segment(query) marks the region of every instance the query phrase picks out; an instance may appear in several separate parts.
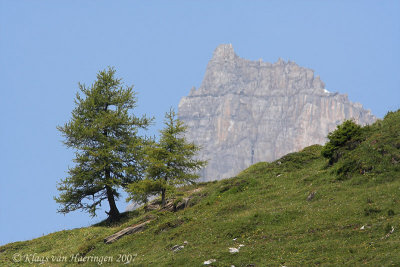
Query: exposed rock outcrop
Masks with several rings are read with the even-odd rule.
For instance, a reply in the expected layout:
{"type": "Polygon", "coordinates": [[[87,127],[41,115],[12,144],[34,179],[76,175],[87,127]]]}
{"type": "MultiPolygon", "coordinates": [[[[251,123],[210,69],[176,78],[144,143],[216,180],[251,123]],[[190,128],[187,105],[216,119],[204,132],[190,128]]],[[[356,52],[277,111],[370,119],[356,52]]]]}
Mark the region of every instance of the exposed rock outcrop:
{"type": "Polygon", "coordinates": [[[324,144],[328,133],[344,120],[352,118],[361,125],[373,123],[376,119],[370,111],[364,110],[361,104],[349,102],[347,95],[328,92],[318,76],[314,77],[313,70],[299,66],[293,62],[286,62],[281,59],[272,64],[261,60],[257,61],[252,61],[241,58],[235,54],[231,44],[218,46],[208,64],[204,79],[199,89],[192,88],[188,96],[182,98],[179,104],[179,117],[188,127],[187,139],[203,147],[200,153],[200,158],[209,160],[208,166],[201,171],[203,181],[227,178],[233,176],[250,165],[260,161],[272,161],[288,153],[300,150],[305,147],[314,144],[324,144]]]}
{"type": "Polygon", "coordinates": [[[112,235],[107,237],[104,239],[104,243],[109,244],[113,243],[122,237],[126,235],[129,235],[134,233],[143,231],[146,227],[151,221],[152,220],[148,220],[139,224],[134,225],[126,228],[112,235]]]}

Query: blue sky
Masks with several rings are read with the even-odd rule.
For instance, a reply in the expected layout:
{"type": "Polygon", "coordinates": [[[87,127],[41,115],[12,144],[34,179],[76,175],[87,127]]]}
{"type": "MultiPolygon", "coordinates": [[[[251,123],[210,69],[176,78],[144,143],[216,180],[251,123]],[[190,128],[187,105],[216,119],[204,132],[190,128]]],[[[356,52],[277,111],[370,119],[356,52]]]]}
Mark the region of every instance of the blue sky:
{"type": "MultiPolygon", "coordinates": [[[[87,214],[79,212],[63,215],[56,213],[57,206],[52,197],[57,195],[56,183],[65,177],[68,166],[72,166],[73,152],[62,145],[62,136],[55,128],[70,119],[78,82],[90,84],[95,80],[97,71],[114,65],[118,75],[129,85],[134,84],[139,100],[135,113],[156,116],[156,123],[147,134],[154,135],[162,126],[163,114],[171,106],[177,108],[180,98],[188,94],[191,87],[200,85],[207,64],[216,46],[222,43],[232,43],[237,54],[242,57],[254,60],[261,58],[265,61],[274,62],[280,57],[316,71],[331,92],[348,93],[350,101],[361,103],[380,118],[388,111],[400,108],[400,1],[310,1],[222,1],[112,1],[90,0],[84,1],[0,0],[0,148],[0,244],[33,238],[59,230],[87,226],[106,218],[102,210],[94,220],[87,214]]],[[[122,212],[126,204],[123,199],[117,205],[122,212]]]]}

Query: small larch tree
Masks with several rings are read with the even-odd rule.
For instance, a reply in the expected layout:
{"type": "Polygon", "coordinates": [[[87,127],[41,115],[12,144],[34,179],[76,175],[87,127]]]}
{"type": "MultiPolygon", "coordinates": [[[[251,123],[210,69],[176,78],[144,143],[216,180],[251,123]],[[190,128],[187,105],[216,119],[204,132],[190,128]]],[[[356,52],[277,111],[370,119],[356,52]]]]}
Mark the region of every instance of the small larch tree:
{"type": "Polygon", "coordinates": [[[144,165],[143,148],[147,140],[138,135],[138,130],[147,128],[152,120],[144,116],[139,118],[130,113],[135,108],[137,100],[132,86],[124,86],[121,79],[115,78],[115,68],[109,68],[98,73],[96,81],[89,87],[79,84],[80,93],[76,94],[75,104],[76,106],[72,112],[72,119],[63,126],[57,127],[65,138],[64,145],[75,150],[75,165],[68,170],[69,176],[61,181],[57,187],[61,194],[54,199],[61,205],[59,212],[66,213],[80,209],[89,212],[92,216],[96,216],[96,211],[104,200],[108,201],[110,209],[107,213],[111,221],[118,220],[120,214],[115,202],[119,198],[118,188],[125,188],[133,182],[142,179],[144,165]]]}
{"type": "Polygon", "coordinates": [[[146,151],[146,158],[147,166],[145,173],[147,178],[136,183],[131,184],[128,190],[130,194],[128,200],[133,200],[137,202],[146,202],[149,196],[154,195],[161,194],[162,207],[166,205],[166,194],[167,190],[183,184],[193,183],[200,176],[196,173],[206,165],[206,161],[196,159],[197,153],[200,149],[200,147],[186,140],[184,135],[187,128],[182,121],[177,118],[173,108],[165,114],[165,128],[161,130],[160,140],[147,146],[146,151]]]}

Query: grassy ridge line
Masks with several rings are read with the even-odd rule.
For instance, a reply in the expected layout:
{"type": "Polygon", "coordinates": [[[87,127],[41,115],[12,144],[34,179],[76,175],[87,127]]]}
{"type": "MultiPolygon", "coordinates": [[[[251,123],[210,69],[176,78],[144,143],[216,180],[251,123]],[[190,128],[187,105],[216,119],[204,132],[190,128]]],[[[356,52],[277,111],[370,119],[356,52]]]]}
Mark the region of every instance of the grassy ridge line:
{"type": "MultiPolygon", "coordinates": [[[[202,189],[195,193],[193,206],[176,213],[164,212],[145,212],[140,210],[126,214],[123,222],[111,226],[104,222],[91,227],[58,232],[29,241],[13,243],[0,247],[0,266],[29,266],[25,261],[17,264],[11,259],[16,252],[22,255],[37,253],[37,257],[68,256],[74,255],[99,257],[113,256],[113,264],[103,262],[103,266],[128,266],[117,262],[118,255],[137,255],[130,265],[137,266],[201,266],[205,260],[216,259],[212,266],[246,266],[252,263],[256,266],[352,265],[383,266],[400,266],[400,174],[397,159],[400,148],[400,111],[387,114],[383,121],[379,121],[368,128],[365,140],[356,148],[348,153],[332,167],[327,166],[327,160],[321,157],[321,146],[311,146],[298,153],[289,154],[272,163],[258,163],[243,171],[235,178],[180,188],[178,195],[183,196],[191,194],[196,187],[202,189]],[[151,217],[155,219],[144,232],[124,237],[110,245],[103,244],[103,238],[131,225],[145,220],[151,217]],[[339,171],[341,166],[359,164],[344,175],[339,171]],[[181,245],[185,240],[189,243],[181,250],[175,253],[170,249],[175,245],[181,245]],[[244,245],[237,254],[228,253],[230,247],[238,248],[240,244],[244,245]],[[311,201],[306,200],[310,192],[317,192],[311,201]],[[361,173],[359,167],[369,170],[361,173]]],[[[44,266],[69,266],[78,265],[67,258],[67,262],[48,261],[44,266]]],[[[86,262],[78,266],[99,266],[96,262],[86,262]]],[[[43,266],[37,263],[29,265],[43,266]]]]}

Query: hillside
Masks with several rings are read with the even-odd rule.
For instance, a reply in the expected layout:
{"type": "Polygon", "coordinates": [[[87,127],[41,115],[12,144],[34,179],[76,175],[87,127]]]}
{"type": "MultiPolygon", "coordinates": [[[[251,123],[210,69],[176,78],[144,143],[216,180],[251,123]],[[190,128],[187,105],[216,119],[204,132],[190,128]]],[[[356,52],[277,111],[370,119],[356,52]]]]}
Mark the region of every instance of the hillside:
{"type": "Polygon", "coordinates": [[[187,208],[176,212],[139,210],[125,214],[124,221],[117,225],[108,225],[107,221],[91,227],[58,232],[29,241],[12,243],[0,247],[0,266],[65,266],[78,264],[73,260],[85,259],[89,261],[78,266],[135,266],[203,266],[205,261],[216,259],[210,266],[278,266],[335,265],[400,266],[400,111],[388,113],[384,119],[364,128],[362,141],[346,153],[332,167],[321,155],[322,147],[318,145],[310,146],[299,152],[289,154],[276,161],[269,163],[264,162],[258,163],[243,171],[234,178],[184,187],[176,191],[176,201],[187,196],[192,197],[187,208]],[[150,220],[144,231],[125,236],[111,244],[104,244],[103,239],[129,226],[150,220]],[[129,264],[117,263],[118,260],[130,259],[130,255],[136,255],[129,264]],[[66,256],[58,264],[52,257],[66,256]],[[112,263],[98,261],[112,256],[112,263]],[[230,253],[229,248],[238,249],[237,253],[230,253]],[[13,254],[20,263],[13,262],[13,254]],[[45,264],[39,265],[42,260],[45,264]]]}

